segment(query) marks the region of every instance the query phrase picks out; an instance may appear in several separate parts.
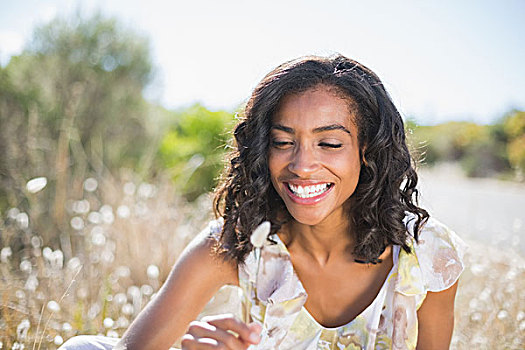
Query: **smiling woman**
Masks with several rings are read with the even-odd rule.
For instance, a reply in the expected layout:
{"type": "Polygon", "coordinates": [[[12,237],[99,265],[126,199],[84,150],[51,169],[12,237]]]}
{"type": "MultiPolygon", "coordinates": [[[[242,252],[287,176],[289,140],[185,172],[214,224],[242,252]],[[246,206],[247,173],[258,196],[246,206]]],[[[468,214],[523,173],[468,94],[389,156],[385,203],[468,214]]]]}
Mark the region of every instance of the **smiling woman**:
{"type": "MultiPolygon", "coordinates": [[[[215,197],[216,218],[184,252],[156,297],[134,321],[114,349],[167,349],[180,336],[183,349],[416,349],[445,349],[449,347],[454,321],[454,302],[458,279],[463,270],[464,243],[451,231],[417,205],[417,178],[405,140],[403,121],[378,77],[359,63],[342,56],[328,57],[306,57],[285,63],[268,74],[255,89],[234,132],[235,148],[215,197]],[[193,321],[213,294],[224,284],[238,285],[244,292],[245,319],[241,320],[229,315],[219,315],[193,321]],[[269,234],[261,240],[260,233],[269,234]],[[258,235],[250,240],[253,231],[258,235]]],[[[83,338],[66,342],[64,349],[79,349],[81,343],[100,344],[105,338],[83,338]]]]}
{"type": "Polygon", "coordinates": [[[347,100],[339,97],[328,86],[320,85],[302,93],[290,95],[284,98],[272,119],[271,143],[268,164],[273,186],[283,200],[290,215],[299,222],[310,225],[336,223],[345,216],[343,205],[353,193],[357,185],[360,172],[360,157],[357,126],[347,100]]]}

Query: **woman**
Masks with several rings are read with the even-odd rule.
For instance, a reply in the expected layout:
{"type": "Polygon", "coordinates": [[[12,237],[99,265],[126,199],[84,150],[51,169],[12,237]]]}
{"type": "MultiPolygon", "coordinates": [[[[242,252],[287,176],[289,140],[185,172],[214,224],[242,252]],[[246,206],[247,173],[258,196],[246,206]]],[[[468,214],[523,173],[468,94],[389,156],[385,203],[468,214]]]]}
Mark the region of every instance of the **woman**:
{"type": "Polygon", "coordinates": [[[463,269],[464,244],[458,237],[417,205],[417,179],[405,141],[403,121],[378,77],[368,68],[343,56],[329,57],[306,57],[285,63],[272,71],[256,87],[234,132],[236,147],[223,181],[216,191],[215,206],[217,218],[184,252],[157,296],[134,321],[116,348],[123,349],[166,349],[181,336],[183,349],[245,349],[251,345],[257,349],[442,349],[449,348],[454,322],[454,302],[458,279],[463,269]],[[225,284],[241,286],[246,296],[247,319],[240,320],[226,314],[192,322],[215,292],[225,284]],[[260,223],[271,221],[271,231],[263,248],[252,249],[250,235],[260,223]]]}

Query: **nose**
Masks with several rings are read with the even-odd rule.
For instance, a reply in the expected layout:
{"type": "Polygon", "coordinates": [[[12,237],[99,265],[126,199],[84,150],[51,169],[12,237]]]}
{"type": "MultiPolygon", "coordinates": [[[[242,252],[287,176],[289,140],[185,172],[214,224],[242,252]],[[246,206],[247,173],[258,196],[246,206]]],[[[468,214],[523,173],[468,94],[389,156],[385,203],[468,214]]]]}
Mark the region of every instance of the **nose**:
{"type": "Polygon", "coordinates": [[[298,146],[292,154],[292,158],[288,165],[288,170],[293,173],[300,177],[307,177],[311,174],[315,172],[320,168],[320,164],[318,158],[316,154],[313,150],[308,147],[302,146],[298,146]]]}

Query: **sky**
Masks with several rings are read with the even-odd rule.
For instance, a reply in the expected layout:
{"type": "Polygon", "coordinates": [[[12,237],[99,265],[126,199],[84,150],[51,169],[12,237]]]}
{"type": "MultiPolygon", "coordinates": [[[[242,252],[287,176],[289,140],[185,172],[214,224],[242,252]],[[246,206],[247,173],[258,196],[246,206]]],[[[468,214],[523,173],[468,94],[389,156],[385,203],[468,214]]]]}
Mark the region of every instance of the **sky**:
{"type": "Polygon", "coordinates": [[[404,117],[415,118],[420,124],[435,124],[451,120],[467,120],[482,123],[491,123],[513,108],[525,110],[525,1],[515,0],[410,1],[292,0],[201,0],[183,1],[95,0],[91,1],[51,0],[0,0],[0,63],[5,66],[12,55],[20,54],[31,36],[34,27],[58,16],[70,16],[78,9],[87,16],[95,11],[117,18],[127,27],[150,39],[152,55],[156,69],[156,79],[146,91],[147,98],[168,108],[179,108],[198,102],[213,110],[222,109],[233,111],[248,98],[252,90],[264,75],[280,63],[307,54],[327,55],[339,52],[366,65],[380,76],[404,117]]]}

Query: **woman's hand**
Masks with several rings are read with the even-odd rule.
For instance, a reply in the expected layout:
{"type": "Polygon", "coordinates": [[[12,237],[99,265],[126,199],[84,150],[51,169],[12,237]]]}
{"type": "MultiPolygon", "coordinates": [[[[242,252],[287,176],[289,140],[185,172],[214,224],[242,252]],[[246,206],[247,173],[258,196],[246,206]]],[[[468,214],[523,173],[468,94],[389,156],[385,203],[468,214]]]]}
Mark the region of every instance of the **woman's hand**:
{"type": "Polygon", "coordinates": [[[211,316],[202,318],[201,321],[194,321],[190,323],[187,333],[181,339],[182,350],[203,349],[214,349],[243,350],[247,349],[250,345],[259,343],[260,339],[261,326],[256,323],[247,324],[230,314],[211,316]]]}

